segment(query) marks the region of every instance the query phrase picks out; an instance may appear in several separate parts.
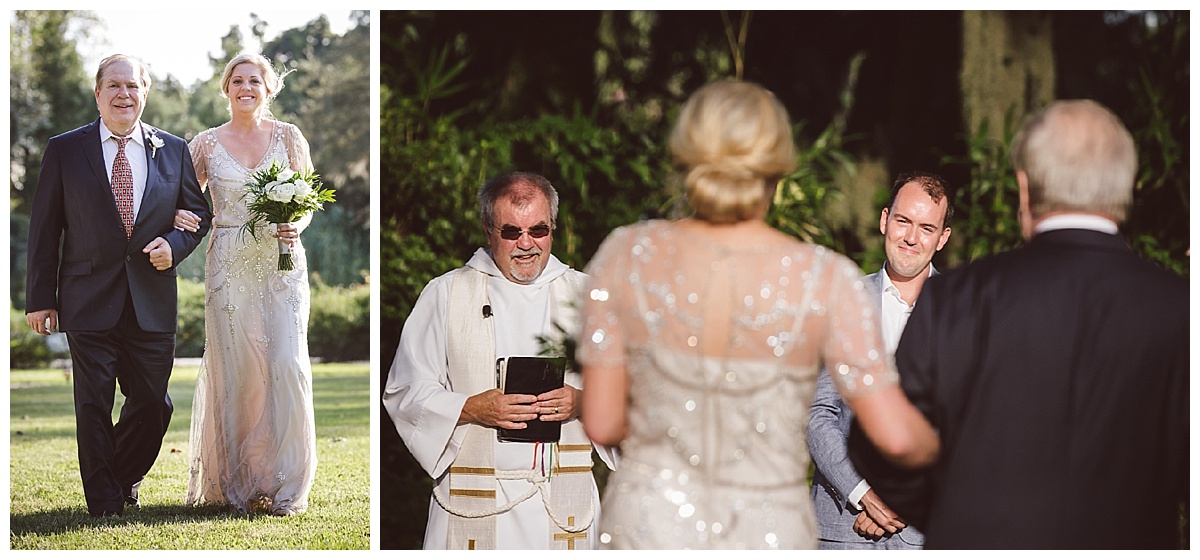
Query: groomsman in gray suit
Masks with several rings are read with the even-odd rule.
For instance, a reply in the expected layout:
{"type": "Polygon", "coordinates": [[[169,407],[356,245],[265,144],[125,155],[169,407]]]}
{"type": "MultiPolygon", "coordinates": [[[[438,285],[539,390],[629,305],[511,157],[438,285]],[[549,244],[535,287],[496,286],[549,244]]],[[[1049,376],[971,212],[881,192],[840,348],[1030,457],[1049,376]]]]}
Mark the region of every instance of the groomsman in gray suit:
{"type": "MultiPolygon", "coordinates": [[[[827,371],[822,371],[819,377],[807,432],[808,445],[816,470],[812,486],[812,496],[818,520],[820,549],[920,549],[924,541],[923,535],[894,513],[855,469],[848,456],[846,442],[854,415],[837,392],[827,371]]],[[[888,352],[894,352],[904,327],[926,279],[937,273],[931,263],[934,254],[945,245],[951,233],[950,222],[953,213],[945,183],[940,177],[927,173],[906,173],[899,176],[892,186],[889,205],[881,211],[880,230],[883,235],[886,260],[882,270],[861,279],[880,311],[882,333],[888,352]]]]}

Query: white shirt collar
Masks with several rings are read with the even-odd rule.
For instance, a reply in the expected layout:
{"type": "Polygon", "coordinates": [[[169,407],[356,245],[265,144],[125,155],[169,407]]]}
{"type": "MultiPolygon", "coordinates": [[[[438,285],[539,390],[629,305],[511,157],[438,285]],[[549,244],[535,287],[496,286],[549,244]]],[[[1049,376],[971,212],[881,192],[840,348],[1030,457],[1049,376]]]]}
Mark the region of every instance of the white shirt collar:
{"type": "MultiPolygon", "coordinates": [[[[128,137],[135,143],[140,146],[145,146],[144,134],[142,130],[142,124],[139,118],[128,137]]],[[[100,137],[102,143],[107,141],[110,137],[115,138],[120,137],[107,128],[102,118],[100,120],[100,137]]]]}
{"type": "Polygon", "coordinates": [[[1115,235],[1119,230],[1118,225],[1110,219],[1090,214],[1059,214],[1045,218],[1035,226],[1035,234],[1060,229],[1087,229],[1115,235]]]}
{"type": "MultiPolygon", "coordinates": [[[[900,296],[900,291],[891,280],[886,268],[886,261],[881,271],[881,278],[882,282],[881,287],[881,293],[889,293],[895,296],[897,300],[904,301],[900,296]]],[[[927,278],[937,273],[936,272],[936,268],[930,263],[929,265],[927,278]]],[[[905,303],[912,307],[908,302],[903,302],[905,303]]]]}

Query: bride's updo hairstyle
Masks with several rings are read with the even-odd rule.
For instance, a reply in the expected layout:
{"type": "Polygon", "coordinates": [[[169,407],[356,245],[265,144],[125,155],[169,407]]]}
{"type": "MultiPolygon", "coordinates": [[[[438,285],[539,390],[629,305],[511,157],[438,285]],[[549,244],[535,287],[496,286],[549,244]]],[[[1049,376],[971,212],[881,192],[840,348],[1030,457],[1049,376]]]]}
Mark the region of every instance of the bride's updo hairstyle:
{"type": "Polygon", "coordinates": [[[795,154],[789,117],[781,103],[770,93],[756,84],[733,81],[720,81],[705,85],[692,95],[682,109],[669,141],[669,148],[676,162],[684,168],[687,200],[696,217],[711,223],[726,224],[761,217],[769,204],[778,180],[795,168],[795,154]]]}
{"type": "Polygon", "coordinates": [[[264,80],[264,87],[267,92],[267,98],[262,108],[262,115],[271,116],[270,104],[284,87],[284,79],[291,71],[285,72],[281,75],[277,73],[267,58],[259,54],[244,53],[236,56],[228,62],[224,69],[220,83],[220,91],[222,96],[229,100],[226,108],[232,115],[232,101],[229,97],[228,90],[234,69],[240,64],[247,63],[255,65],[260,71],[264,80]]]}

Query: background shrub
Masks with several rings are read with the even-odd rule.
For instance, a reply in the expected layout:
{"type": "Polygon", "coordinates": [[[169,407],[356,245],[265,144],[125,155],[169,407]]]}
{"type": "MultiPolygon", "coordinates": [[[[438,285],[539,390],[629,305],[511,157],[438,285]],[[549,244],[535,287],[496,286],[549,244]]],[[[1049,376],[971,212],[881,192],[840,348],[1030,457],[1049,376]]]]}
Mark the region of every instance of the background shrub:
{"type": "Polygon", "coordinates": [[[178,312],[175,357],[202,357],[205,341],[204,312],[205,299],[206,295],[203,281],[178,277],[178,312]]]}
{"type": "Polygon", "coordinates": [[[10,365],[11,369],[26,368],[43,368],[49,366],[53,356],[46,337],[33,332],[28,326],[24,313],[10,307],[10,365]]]}
{"type": "Polygon", "coordinates": [[[313,280],[308,338],[310,355],[326,362],[334,361],[338,362],[368,360],[370,355],[370,297],[368,284],[356,284],[348,286],[329,286],[317,278],[313,280]]]}
{"type": "MultiPolygon", "coordinates": [[[[326,284],[317,276],[312,279],[311,306],[309,324],[309,354],[326,362],[368,360],[370,347],[369,325],[369,284],[354,284],[347,286],[332,286],[326,284]]],[[[203,282],[180,277],[179,282],[179,307],[176,344],[176,357],[199,357],[203,355],[205,340],[204,310],[206,293],[203,282]]],[[[28,330],[21,315],[20,326],[28,330]]]]}

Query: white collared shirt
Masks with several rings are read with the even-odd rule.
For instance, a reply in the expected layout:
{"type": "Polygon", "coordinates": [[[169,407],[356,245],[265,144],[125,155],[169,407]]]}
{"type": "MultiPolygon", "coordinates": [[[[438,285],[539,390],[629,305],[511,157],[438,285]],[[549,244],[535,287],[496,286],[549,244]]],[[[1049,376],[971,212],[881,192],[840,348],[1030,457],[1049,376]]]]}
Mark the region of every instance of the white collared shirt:
{"type": "Polygon", "coordinates": [[[1035,225],[1035,234],[1060,229],[1084,229],[1098,231],[1116,235],[1119,231],[1119,226],[1111,220],[1098,215],[1088,214],[1077,214],[1069,213],[1051,216],[1043,219],[1035,225]]]}
{"type": "MultiPolygon", "coordinates": [[[[146,148],[146,142],[142,124],[139,119],[129,136],[131,141],[126,144],[125,152],[131,168],[133,183],[133,214],[135,222],[139,212],[147,180],[149,163],[147,159],[146,148]]],[[[106,167],[110,180],[111,186],[113,167],[118,148],[117,136],[110,131],[101,118],[100,125],[100,138],[106,167]]]]}
{"type": "MultiPolygon", "coordinates": [[[[881,330],[886,349],[889,354],[894,354],[908,319],[912,312],[913,306],[903,299],[899,290],[890,279],[886,271],[886,264],[884,269],[881,273],[882,282],[881,287],[881,330]]],[[[930,264],[928,274],[932,275],[934,269],[930,264]]]]}

